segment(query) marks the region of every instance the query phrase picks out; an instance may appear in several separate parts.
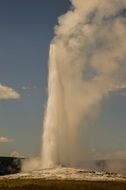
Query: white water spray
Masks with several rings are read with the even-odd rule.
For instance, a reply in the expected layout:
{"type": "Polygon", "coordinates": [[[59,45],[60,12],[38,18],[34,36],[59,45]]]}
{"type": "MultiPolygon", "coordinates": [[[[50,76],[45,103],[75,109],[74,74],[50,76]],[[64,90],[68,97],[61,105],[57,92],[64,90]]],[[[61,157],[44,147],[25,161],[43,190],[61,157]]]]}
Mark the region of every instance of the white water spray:
{"type": "Polygon", "coordinates": [[[126,0],[108,0],[104,1],[98,0],[71,0],[73,8],[64,15],[59,18],[59,24],[55,29],[56,35],[50,47],[49,64],[48,98],[44,126],[42,150],[42,167],[45,168],[51,167],[59,165],[76,166],[80,159],[83,158],[82,151],[83,147],[80,143],[81,129],[90,126],[90,121],[94,120],[99,113],[100,104],[103,99],[110,91],[114,91],[126,87],[126,45],[125,41],[126,31],[126,0]]]}
{"type": "Polygon", "coordinates": [[[48,100],[46,114],[44,124],[45,129],[43,137],[43,150],[42,163],[43,167],[50,167],[55,166],[61,163],[61,161],[65,162],[68,160],[65,158],[67,154],[67,130],[65,129],[67,126],[65,117],[64,102],[65,100],[64,95],[64,91],[62,82],[60,78],[60,70],[58,69],[58,65],[56,59],[56,49],[55,45],[51,44],[50,47],[50,51],[49,58],[50,56],[49,63],[49,72],[48,91],[49,95],[48,100]]]}

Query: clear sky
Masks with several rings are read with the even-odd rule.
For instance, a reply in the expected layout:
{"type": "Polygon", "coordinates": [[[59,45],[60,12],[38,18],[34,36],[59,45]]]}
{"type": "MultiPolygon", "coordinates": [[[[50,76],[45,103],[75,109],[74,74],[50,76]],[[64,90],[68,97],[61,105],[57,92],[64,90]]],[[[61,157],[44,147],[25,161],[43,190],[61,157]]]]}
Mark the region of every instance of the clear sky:
{"type": "MultiPolygon", "coordinates": [[[[23,155],[30,156],[38,155],[41,147],[41,136],[43,115],[47,97],[47,81],[48,51],[50,42],[54,35],[53,29],[57,21],[57,17],[65,13],[68,9],[70,5],[69,0],[2,0],[0,2],[0,81],[1,85],[9,87],[13,89],[20,94],[20,98],[16,99],[0,99],[0,155],[9,155],[16,151],[23,155]]],[[[111,94],[102,104],[102,111],[96,123],[87,130],[88,136],[87,142],[88,146],[94,150],[101,150],[109,152],[116,151],[126,155],[125,148],[126,150],[126,90],[120,90],[119,92],[111,94]]],[[[81,139],[85,138],[84,133],[81,139]]]]}

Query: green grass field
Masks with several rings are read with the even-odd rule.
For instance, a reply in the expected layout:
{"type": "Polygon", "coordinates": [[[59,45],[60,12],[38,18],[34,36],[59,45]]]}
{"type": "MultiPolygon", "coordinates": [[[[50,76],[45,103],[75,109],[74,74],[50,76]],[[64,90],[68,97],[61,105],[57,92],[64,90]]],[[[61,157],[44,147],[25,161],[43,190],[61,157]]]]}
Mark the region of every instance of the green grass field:
{"type": "Polygon", "coordinates": [[[24,189],[31,190],[35,190],[39,189],[46,190],[126,190],[126,182],[101,182],[81,181],[63,180],[52,180],[34,179],[6,179],[8,180],[3,179],[5,180],[0,180],[0,189],[18,189],[26,190],[24,189]]]}

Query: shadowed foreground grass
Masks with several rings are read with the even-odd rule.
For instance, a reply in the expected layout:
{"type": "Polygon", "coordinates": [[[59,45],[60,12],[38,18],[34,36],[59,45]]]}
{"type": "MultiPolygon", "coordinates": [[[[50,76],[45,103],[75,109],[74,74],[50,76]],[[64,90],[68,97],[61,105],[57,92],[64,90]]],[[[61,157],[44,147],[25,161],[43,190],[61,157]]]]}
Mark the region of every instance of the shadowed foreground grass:
{"type": "Polygon", "coordinates": [[[44,190],[126,190],[126,182],[111,182],[113,181],[107,182],[100,182],[82,181],[64,180],[52,180],[34,179],[6,179],[8,180],[3,179],[5,180],[0,180],[0,189],[18,189],[26,190],[24,189],[31,190],[35,190],[39,189],[44,190]]]}

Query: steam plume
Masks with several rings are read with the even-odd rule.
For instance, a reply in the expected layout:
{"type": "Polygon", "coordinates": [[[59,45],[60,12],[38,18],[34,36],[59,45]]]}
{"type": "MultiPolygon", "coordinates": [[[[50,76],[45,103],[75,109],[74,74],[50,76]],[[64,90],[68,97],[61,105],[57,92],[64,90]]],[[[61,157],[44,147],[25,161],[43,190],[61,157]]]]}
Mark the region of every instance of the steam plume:
{"type": "Polygon", "coordinates": [[[114,91],[120,88],[126,88],[126,45],[125,41],[126,33],[126,0],[71,0],[72,8],[64,15],[58,18],[58,24],[55,28],[55,36],[50,46],[49,73],[48,97],[47,108],[44,123],[43,143],[42,150],[42,167],[51,167],[59,164],[76,166],[77,161],[81,155],[81,150],[79,142],[80,132],[82,127],[88,127],[89,123],[98,116],[101,102],[110,91],[114,91]]]}

